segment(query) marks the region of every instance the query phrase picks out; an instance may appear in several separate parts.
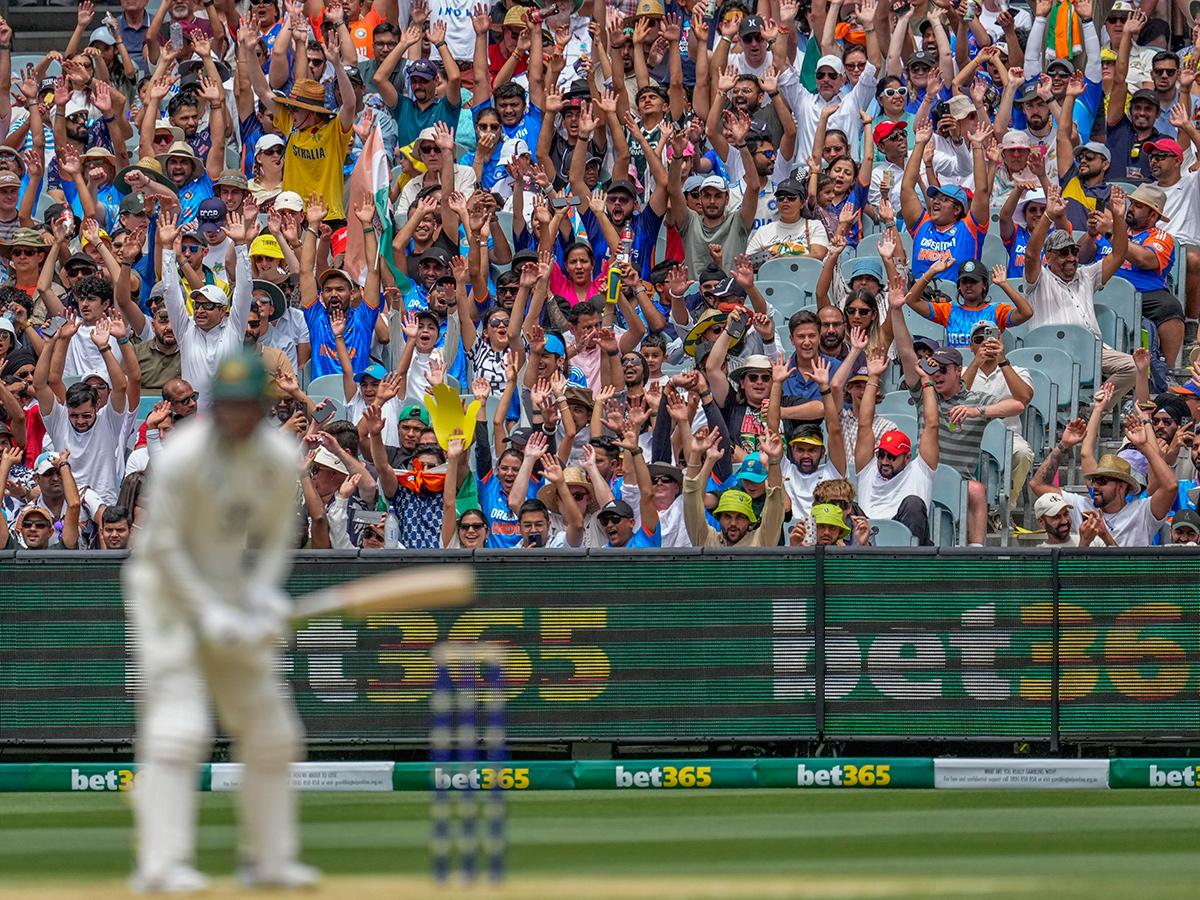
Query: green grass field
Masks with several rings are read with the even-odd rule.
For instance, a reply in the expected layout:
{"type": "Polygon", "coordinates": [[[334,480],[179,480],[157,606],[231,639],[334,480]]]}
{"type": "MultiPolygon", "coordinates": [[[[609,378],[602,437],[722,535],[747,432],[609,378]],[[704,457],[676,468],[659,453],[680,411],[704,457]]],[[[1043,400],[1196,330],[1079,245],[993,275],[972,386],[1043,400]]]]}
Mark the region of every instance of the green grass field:
{"type": "MultiPolygon", "coordinates": [[[[510,800],[510,882],[502,897],[541,898],[816,898],[1194,898],[1200,873],[1200,793],[1148,791],[1034,792],[722,790],[637,793],[609,791],[515,794],[510,800]]],[[[102,898],[122,895],[131,857],[131,815],[124,796],[116,794],[0,794],[0,898],[102,898]]],[[[427,886],[428,799],[420,794],[302,794],[304,858],[333,877],[319,895],[360,900],[458,895],[427,886]]],[[[210,875],[227,876],[234,868],[234,797],[225,793],[202,795],[199,866],[210,875]]],[[[224,878],[215,894],[238,894],[224,878]]]]}

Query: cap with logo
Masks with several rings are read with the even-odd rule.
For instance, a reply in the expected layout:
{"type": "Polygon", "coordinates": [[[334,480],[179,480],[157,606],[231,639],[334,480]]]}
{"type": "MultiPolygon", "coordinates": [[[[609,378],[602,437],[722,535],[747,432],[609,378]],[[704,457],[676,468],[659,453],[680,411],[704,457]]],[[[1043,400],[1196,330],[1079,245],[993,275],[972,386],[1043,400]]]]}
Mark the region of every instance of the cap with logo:
{"type": "Polygon", "coordinates": [[[985,286],[985,291],[990,282],[989,274],[985,265],[979,261],[974,259],[969,259],[962,262],[959,267],[957,281],[961,283],[964,280],[982,281],[985,286]]]}
{"type": "Polygon", "coordinates": [[[425,408],[419,404],[414,403],[405,406],[401,410],[398,419],[399,422],[416,419],[427,425],[431,425],[431,419],[429,414],[425,408]]]}
{"type": "Polygon", "coordinates": [[[198,228],[203,233],[213,233],[219,231],[225,222],[228,210],[226,204],[218,198],[213,197],[203,200],[198,208],[197,213],[198,228]]]}
{"type": "Polygon", "coordinates": [[[1035,519],[1047,516],[1055,516],[1068,509],[1073,509],[1074,505],[1058,492],[1049,492],[1038,497],[1034,506],[1035,519]]]}
{"type": "Polygon", "coordinates": [[[277,210],[287,210],[297,212],[302,212],[304,208],[304,201],[298,193],[293,191],[283,191],[275,198],[274,208],[277,210]]]}
{"type": "Polygon", "coordinates": [[[602,524],[607,520],[611,521],[629,518],[634,518],[634,512],[629,503],[621,499],[612,499],[597,512],[597,518],[602,524]]]}
{"type": "Polygon", "coordinates": [[[877,446],[877,450],[882,450],[894,456],[898,456],[911,452],[911,441],[903,432],[896,430],[883,433],[877,446]]]}
{"type": "Polygon", "coordinates": [[[834,504],[825,503],[814,505],[810,510],[815,524],[840,528],[843,536],[850,533],[851,529],[845,522],[842,510],[834,504]]]}
{"type": "Polygon", "coordinates": [[[210,383],[211,396],[214,402],[246,400],[258,400],[263,401],[267,400],[268,375],[260,354],[254,350],[243,350],[223,360],[218,367],[210,383]]]}
{"type": "Polygon", "coordinates": [[[739,27],[739,37],[744,38],[753,34],[761,35],[765,26],[764,21],[761,16],[755,15],[750,15],[742,18],[739,27]]]}
{"type": "Polygon", "coordinates": [[[1139,100],[1143,100],[1154,103],[1157,108],[1161,109],[1162,105],[1155,91],[1143,88],[1136,91],[1130,96],[1130,104],[1139,100]]]}

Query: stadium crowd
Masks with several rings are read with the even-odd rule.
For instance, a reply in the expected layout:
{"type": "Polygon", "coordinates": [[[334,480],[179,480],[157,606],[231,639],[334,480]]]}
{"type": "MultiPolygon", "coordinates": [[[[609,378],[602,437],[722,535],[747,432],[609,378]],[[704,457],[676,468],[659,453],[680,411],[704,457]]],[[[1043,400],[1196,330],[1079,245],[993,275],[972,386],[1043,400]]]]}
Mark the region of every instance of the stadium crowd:
{"type": "Polygon", "coordinates": [[[1029,9],[1001,0],[708,0],[558,0],[544,7],[419,0],[163,0],[122,0],[120,16],[100,15],[84,0],[67,46],[14,70],[12,26],[0,21],[0,238],[0,461],[6,548],[122,549],[138,539],[139,496],[172,432],[209,408],[208,385],[219,363],[247,346],[260,352],[274,384],[272,426],[292,433],[308,454],[297,478],[296,546],[335,549],[943,544],[942,505],[964,544],[981,545],[1024,496],[1049,546],[1193,544],[1200,538],[1193,422],[1200,409],[1200,370],[1190,370],[1200,308],[1200,55],[1177,10],[1150,1],[1036,0],[1029,9]]]}

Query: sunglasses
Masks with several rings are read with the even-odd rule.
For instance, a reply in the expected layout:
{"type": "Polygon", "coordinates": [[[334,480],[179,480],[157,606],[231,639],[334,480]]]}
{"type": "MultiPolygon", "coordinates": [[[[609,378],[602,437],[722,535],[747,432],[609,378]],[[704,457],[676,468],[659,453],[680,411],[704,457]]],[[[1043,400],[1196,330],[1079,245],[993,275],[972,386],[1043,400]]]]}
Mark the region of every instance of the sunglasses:
{"type": "Polygon", "coordinates": [[[1157,76],[1169,76],[1176,75],[1179,70],[1174,68],[1169,69],[1159,68],[1154,68],[1152,71],[1152,75],[1157,76]]]}
{"type": "Polygon", "coordinates": [[[653,485],[670,484],[674,484],[675,480],[668,476],[662,475],[655,475],[657,476],[652,476],[651,481],[653,485]]]}
{"type": "Polygon", "coordinates": [[[199,301],[193,303],[193,309],[198,310],[213,311],[225,308],[224,304],[220,304],[210,301],[199,301]]]}
{"type": "MultiPolygon", "coordinates": [[[[845,511],[851,509],[851,501],[844,499],[831,499],[824,501],[826,504],[833,505],[845,511]]],[[[885,452],[884,450],[879,452],[885,452]]]]}
{"type": "Polygon", "coordinates": [[[770,373],[756,373],[752,372],[742,376],[751,383],[769,383],[772,377],[770,373]]]}
{"type": "Polygon", "coordinates": [[[1149,158],[1154,161],[1162,161],[1174,157],[1174,154],[1167,152],[1156,152],[1149,153],[1149,158]]]}
{"type": "Polygon", "coordinates": [[[1077,258],[1079,255],[1079,251],[1078,247],[1067,247],[1053,251],[1062,258],[1070,258],[1072,257],[1077,258]]]}
{"type": "Polygon", "coordinates": [[[507,326],[510,320],[506,318],[502,319],[497,318],[489,321],[489,326],[494,328],[498,328],[507,326]]]}
{"type": "Polygon", "coordinates": [[[165,134],[155,134],[153,138],[153,143],[159,143],[170,144],[173,140],[173,135],[169,133],[165,134]]]}
{"type": "Polygon", "coordinates": [[[909,71],[913,74],[926,73],[932,71],[932,67],[922,64],[917,64],[910,67],[909,71]]]}
{"type": "Polygon", "coordinates": [[[848,70],[865,70],[865,61],[861,62],[851,63],[844,63],[844,67],[848,70]]]}
{"type": "Polygon", "coordinates": [[[779,202],[796,202],[800,200],[800,195],[788,193],[782,194],[776,193],[776,200],[779,202]]]}
{"type": "Polygon", "coordinates": [[[421,155],[432,155],[441,153],[441,148],[435,145],[425,145],[420,148],[421,155]]]}
{"type": "Polygon", "coordinates": [[[170,321],[169,313],[165,312],[160,312],[154,315],[154,320],[158,322],[165,323],[170,321]]]}
{"type": "Polygon", "coordinates": [[[871,310],[859,308],[848,308],[845,313],[847,317],[870,317],[875,313],[871,310]]]}
{"type": "Polygon", "coordinates": [[[603,525],[608,525],[618,523],[622,517],[614,514],[610,514],[598,517],[598,521],[603,525]]]}
{"type": "Polygon", "coordinates": [[[1107,23],[1125,23],[1129,20],[1129,15],[1115,15],[1109,16],[1106,20],[1107,23]]]}
{"type": "Polygon", "coordinates": [[[258,156],[278,156],[282,157],[284,150],[282,147],[277,146],[268,148],[255,154],[258,156]]]}
{"type": "Polygon", "coordinates": [[[839,77],[837,72],[830,72],[818,72],[815,76],[817,80],[835,80],[839,77]]]}
{"type": "Polygon", "coordinates": [[[571,491],[570,494],[573,500],[577,502],[590,499],[590,494],[586,491],[581,490],[579,491],[571,491]]]}
{"type": "Polygon", "coordinates": [[[474,531],[483,530],[486,528],[486,524],[481,522],[459,522],[458,529],[466,531],[474,531]]]}
{"type": "Polygon", "coordinates": [[[1079,158],[1084,160],[1090,162],[1103,157],[1091,151],[1084,151],[1079,154],[1079,158]]]}
{"type": "Polygon", "coordinates": [[[198,392],[193,392],[192,394],[173,399],[169,402],[175,403],[191,405],[195,404],[198,400],[199,395],[198,392]]]}
{"type": "Polygon", "coordinates": [[[11,250],[11,256],[16,257],[35,257],[43,251],[31,248],[16,247],[11,250]]]}
{"type": "Polygon", "coordinates": [[[759,34],[750,34],[742,38],[742,42],[745,44],[766,42],[766,38],[759,34]]]}
{"type": "Polygon", "coordinates": [[[763,154],[767,159],[773,159],[776,155],[776,151],[773,149],[760,149],[756,152],[763,154]]]}
{"type": "Polygon", "coordinates": [[[181,245],[181,250],[186,253],[196,253],[200,252],[202,248],[199,244],[190,243],[181,245]]]}
{"type": "Polygon", "coordinates": [[[501,127],[499,123],[477,123],[475,127],[477,132],[497,132],[501,130],[501,127]]]}
{"type": "Polygon", "coordinates": [[[907,97],[907,91],[902,88],[889,87],[884,89],[880,92],[882,97],[892,98],[899,97],[907,97]]]}
{"type": "Polygon", "coordinates": [[[97,270],[96,268],[84,267],[73,267],[66,270],[68,276],[73,279],[84,277],[91,274],[94,274],[97,270]]]}
{"type": "Polygon", "coordinates": [[[693,199],[699,199],[701,191],[697,190],[686,192],[686,196],[693,199]]]}
{"type": "Polygon", "coordinates": [[[876,459],[880,461],[887,461],[899,458],[899,454],[892,454],[887,451],[879,448],[876,452],[876,459]]]}
{"type": "Polygon", "coordinates": [[[1115,480],[1104,476],[1096,476],[1088,479],[1089,486],[1100,487],[1104,487],[1113,482],[1115,480]]]}

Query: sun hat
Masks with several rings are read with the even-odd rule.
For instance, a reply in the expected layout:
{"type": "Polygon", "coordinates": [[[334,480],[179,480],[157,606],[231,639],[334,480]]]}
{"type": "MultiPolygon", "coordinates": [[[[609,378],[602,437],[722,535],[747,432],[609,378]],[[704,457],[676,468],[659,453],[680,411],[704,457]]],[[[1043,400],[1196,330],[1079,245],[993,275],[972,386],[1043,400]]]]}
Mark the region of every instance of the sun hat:
{"type": "Polygon", "coordinates": [[[851,529],[845,522],[842,510],[833,504],[825,503],[814,505],[811,510],[812,517],[816,525],[825,525],[839,528],[844,536],[850,533],[851,529]]]}
{"type": "Polygon", "coordinates": [[[719,517],[720,513],[725,512],[745,515],[752,525],[757,522],[758,518],[754,512],[752,498],[743,491],[735,489],[725,490],[721,495],[717,505],[713,512],[713,517],[719,517]]]}
{"type": "Polygon", "coordinates": [[[325,100],[326,96],[324,86],[318,81],[311,79],[298,79],[293,84],[291,94],[285,94],[281,91],[276,92],[274,98],[278,104],[330,116],[335,115],[336,111],[328,109],[325,100]]]}

